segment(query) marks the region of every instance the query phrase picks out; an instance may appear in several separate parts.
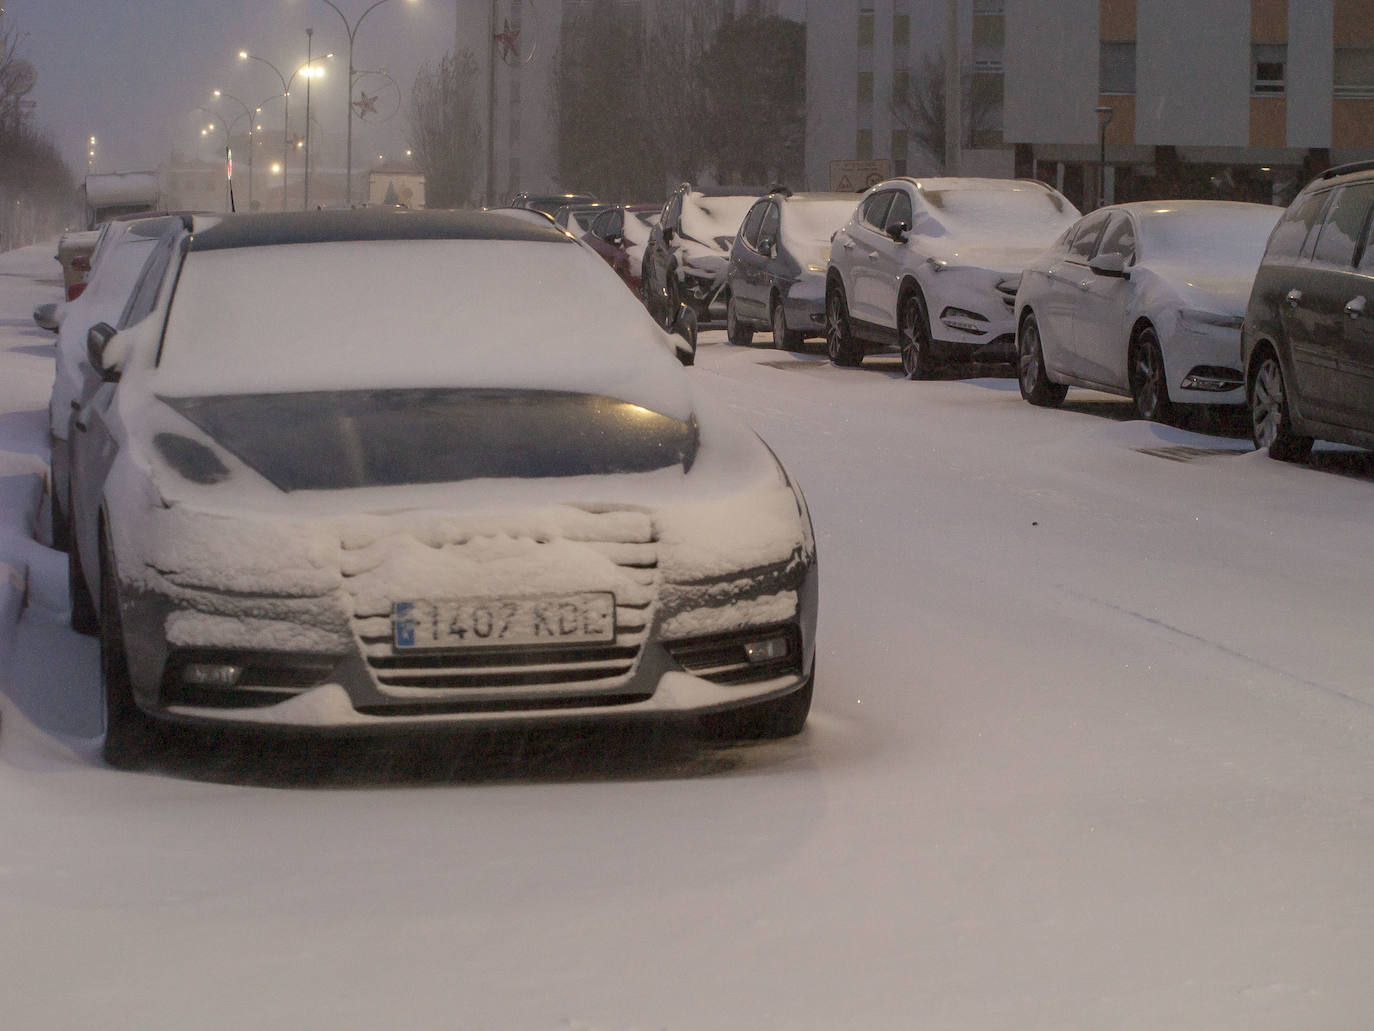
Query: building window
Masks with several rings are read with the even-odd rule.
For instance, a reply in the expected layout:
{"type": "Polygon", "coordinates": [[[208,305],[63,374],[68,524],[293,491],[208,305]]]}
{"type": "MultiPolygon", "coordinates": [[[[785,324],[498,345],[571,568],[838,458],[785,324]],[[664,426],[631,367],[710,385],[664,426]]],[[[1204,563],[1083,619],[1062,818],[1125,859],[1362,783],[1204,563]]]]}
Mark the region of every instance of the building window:
{"type": "Polygon", "coordinates": [[[872,129],[861,129],[856,132],[855,155],[857,160],[872,160],[872,129]]]}
{"type": "Polygon", "coordinates": [[[1134,42],[1103,42],[1100,49],[1099,92],[1103,94],[1134,95],[1136,86],[1136,46],[1134,42]]]}
{"type": "Polygon", "coordinates": [[[1282,96],[1285,92],[1286,44],[1254,44],[1252,48],[1252,94],[1256,96],[1282,96]]]}
{"type": "Polygon", "coordinates": [[[893,14],[893,49],[905,48],[909,43],[910,31],[910,14],[893,14]]]}
{"type": "Polygon", "coordinates": [[[865,10],[860,10],[858,14],[858,44],[861,49],[873,47],[875,34],[874,11],[870,8],[865,10]]]}
{"type": "Polygon", "coordinates": [[[898,102],[906,101],[910,96],[911,79],[909,70],[899,70],[894,72],[892,92],[894,100],[898,102]]]}
{"type": "Polygon", "coordinates": [[[860,71],[857,75],[857,82],[856,91],[857,101],[861,104],[871,104],[873,100],[873,76],[871,72],[860,71]]]}
{"type": "Polygon", "coordinates": [[[907,175],[908,134],[905,130],[893,130],[891,134],[891,156],[893,164],[893,174],[898,176],[907,175]]]}
{"type": "Polygon", "coordinates": [[[1374,48],[1362,47],[1337,47],[1334,53],[1334,77],[1333,94],[1337,97],[1349,98],[1374,97],[1374,48]]]}

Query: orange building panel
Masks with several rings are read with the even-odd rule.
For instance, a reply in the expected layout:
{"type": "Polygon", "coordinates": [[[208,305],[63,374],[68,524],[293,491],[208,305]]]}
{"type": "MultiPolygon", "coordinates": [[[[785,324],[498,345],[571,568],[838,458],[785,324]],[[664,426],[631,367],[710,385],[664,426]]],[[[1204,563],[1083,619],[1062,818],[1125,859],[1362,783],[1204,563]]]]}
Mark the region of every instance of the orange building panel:
{"type": "Polygon", "coordinates": [[[1332,103],[1332,147],[1340,149],[1374,147],[1374,98],[1335,98],[1332,103]]]}
{"type": "Polygon", "coordinates": [[[1128,95],[1099,95],[1098,106],[1113,108],[1113,115],[1106,132],[1106,143],[1114,145],[1131,145],[1135,143],[1135,97],[1128,95]]]}
{"type": "Polygon", "coordinates": [[[1258,43],[1285,44],[1288,40],[1288,0],[1251,0],[1251,40],[1258,43]]]}
{"type": "Polygon", "coordinates": [[[1342,46],[1357,46],[1374,45],[1374,4],[1367,0],[1334,0],[1334,39],[1342,46]]]}
{"type": "Polygon", "coordinates": [[[1251,97],[1250,102],[1249,145],[1253,147],[1286,147],[1286,100],[1281,97],[1251,97]]]}
{"type": "Polygon", "coordinates": [[[1136,40],[1136,0],[1100,0],[1100,40],[1112,42],[1127,42],[1136,40]]]}

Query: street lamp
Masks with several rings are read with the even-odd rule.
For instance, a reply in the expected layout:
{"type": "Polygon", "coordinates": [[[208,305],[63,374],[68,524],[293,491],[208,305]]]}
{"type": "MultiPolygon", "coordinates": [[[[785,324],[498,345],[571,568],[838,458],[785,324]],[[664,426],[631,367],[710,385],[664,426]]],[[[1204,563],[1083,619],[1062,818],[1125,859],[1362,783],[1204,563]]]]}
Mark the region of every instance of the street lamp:
{"type": "Polygon", "coordinates": [[[253,171],[254,135],[254,111],[248,105],[238,98],[226,93],[219,89],[214,89],[213,96],[218,99],[226,99],[238,104],[243,110],[244,115],[248,118],[249,126],[248,134],[249,152],[249,210],[253,210],[253,183],[254,175],[253,171]]]}
{"type": "MultiPolygon", "coordinates": [[[[313,60],[310,55],[309,44],[312,30],[307,29],[308,54],[306,63],[294,71],[289,77],[285,76],[277,66],[266,59],[244,50],[239,50],[238,57],[240,61],[253,60],[265,65],[276,74],[281,85],[284,104],[283,121],[283,141],[282,162],[284,170],[289,160],[290,143],[289,124],[289,99],[291,87],[297,75],[303,75],[307,83],[307,138],[309,133],[309,80],[323,71],[312,67],[313,60]]],[[[287,187],[288,177],[283,170],[282,211],[287,208],[287,187]]],[[[333,57],[331,52],[327,57],[333,57]]]]}
{"type": "Polygon", "coordinates": [[[344,24],[349,42],[349,63],[346,95],[347,109],[345,206],[351,206],[352,176],[352,137],[354,69],[354,48],[357,32],[366,16],[389,0],[376,0],[358,16],[357,20],[350,25],[348,18],[332,0],[322,0],[339,15],[344,24]]]}
{"type": "Polygon", "coordinates": [[[1107,106],[1101,106],[1094,109],[1098,117],[1100,142],[1098,172],[1097,207],[1105,205],[1105,136],[1107,128],[1114,116],[1114,108],[1107,106]]]}

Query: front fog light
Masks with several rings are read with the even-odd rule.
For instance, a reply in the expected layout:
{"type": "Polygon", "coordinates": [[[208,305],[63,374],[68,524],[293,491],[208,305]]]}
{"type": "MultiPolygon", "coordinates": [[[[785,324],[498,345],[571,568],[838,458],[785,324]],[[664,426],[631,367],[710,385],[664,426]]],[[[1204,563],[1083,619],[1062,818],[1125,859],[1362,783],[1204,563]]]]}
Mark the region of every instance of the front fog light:
{"type": "Polygon", "coordinates": [[[761,663],[773,661],[786,657],[788,653],[788,640],[784,635],[761,640],[746,642],[743,646],[746,657],[750,663],[761,663]]]}
{"type": "Polygon", "coordinates": [[[983,334],[988,332],[989,320],[982,315],[968,310],[950,306],[943,309],[939,320],[948,327],[973,334],[983,334]]]}
{"type": "Polygon", "coordinates": [[[183,683],[195,685],[225,687],[231,687],[237,684],[243,673],[243,667],[239,665],[225,664],[191,663],[184,667],[182,677],[183,683]]]}

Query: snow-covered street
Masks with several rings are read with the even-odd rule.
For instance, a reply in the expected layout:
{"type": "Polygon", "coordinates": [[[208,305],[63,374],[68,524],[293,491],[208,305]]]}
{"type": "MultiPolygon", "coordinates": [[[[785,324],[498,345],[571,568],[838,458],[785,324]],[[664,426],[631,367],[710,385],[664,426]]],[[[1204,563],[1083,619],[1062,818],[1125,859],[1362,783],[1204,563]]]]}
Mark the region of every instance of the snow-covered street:
{"type": "Polygon", "coordinates": [[[467,1028],[489,1031],[696,1031],[700,1029],[1278,1029],[1363,1027],[1374,1010],[1374,618],[1374,455],[1320,445],[1310,467],[1275,463],[1240,439],[1132,421],[1130,402],[1075,389],[1061,410],[1032,408],[1009,377],[904,381],[895,354],[841,370],[817,355],[733,346],[706,332],[692,374],[753,424],[804,487],[815,525],[822,583],[815,708],[802,736],[773,744],[709,747],[669,732],[329,741],[194,737],[164,770],[122,774],[100,763],[97,644],[67,626],[66,557],[35,543],[54,338],[33,325],[29,312],[61,290],[51,243],[0,257],[0,1028],[467,1028]]]}

